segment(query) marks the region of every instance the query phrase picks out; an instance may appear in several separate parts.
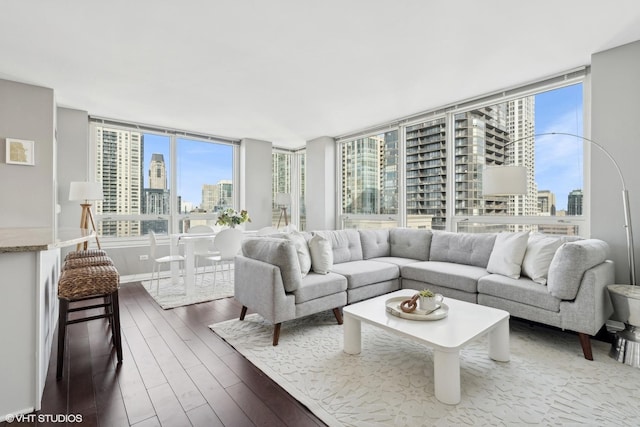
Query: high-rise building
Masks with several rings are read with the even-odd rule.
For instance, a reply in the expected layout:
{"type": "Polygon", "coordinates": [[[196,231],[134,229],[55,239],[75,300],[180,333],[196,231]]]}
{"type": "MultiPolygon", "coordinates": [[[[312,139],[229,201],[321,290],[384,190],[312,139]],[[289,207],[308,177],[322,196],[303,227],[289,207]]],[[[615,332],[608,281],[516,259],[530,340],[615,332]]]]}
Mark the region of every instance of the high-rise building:
{"type": "Polygon", "coordinates": [[[342,204],[344,213],[363,214],[380,214],[380,198],[381,154],[384,138],[380,136],[370,136],[345,143],[342,147],[342,179],[343,185],[342,204]]]}
{"type": "Polygon", "coordinates": [[[567,215],[582,215],[583,199],[583,192],[581,189],[577,189],[570,192],[568,196],[567,215]]]}
{"type": "Polygon", "coordinates": [[[507,102],[507,129],[509,133],[509,139],[513,142],[506,147],[507,164],[525,166],[527,171],[527,195],[509,196],[509,215],[529,216],[538,214],[538,192],[535,180],[535,96],[529,96],[507,102]]]}
{"type": "MultiPolygon", "coordinates": [[[[142,213],[142,195],[143,179],[142,174],[143,152],[143,135],[139,132],[95,126],[96,150],[96,180],[102,183],[103,189],[103,200],[96,202],[96,212],[105,215],[133,215],[142,213]]],[[[100,234],[104,236],[140,236],[140,221],[120,220],[102,220],[98,226],[100,234]]]]}
{"type": "Polygon", "coordinates": [[[231,180],[222,180],[215,184],[203,184],[202,189],[202,202],[200,207],[203,211],[210,212],[217,212],[228,208],[233,207],[233,185],[231,180]]]}
{"type": "Polygon", "coordinates": [[[149,189],[160,189],[167,190],[167,185],[166,166],[163,155],[155,152],[152,156],[149,168],[149,189]]]}
{"type": "MultiPolygon", "coordinates": [[[[170,214],[170,196],[167,184],[167,168],[162,154],[153,152],[150,162],[148,171],[149,187],[144,189],[143,206],[143,214],[166,215],[170,214]]],[[[142,222],[142,233],[147,234],[151,230],[157,233],[164,233],[168,232],[168,223],[164,220],[153,220],[142,222]]]]}
{"type": "Polygon", "coordinates": [[[556,199],[555,194],[548,190],[539,190],[538,193],[538,207],[539,215],[546,216],[556,216],[556,199]]]}
{"type": "Polygon", "coordinates": [[[406,194],[407,218],[426,217],[430,219],[431,225],[434,229],[444,229],[446,217],[446,125],[445,118],[440,118],[406,127],[406,194]]]}

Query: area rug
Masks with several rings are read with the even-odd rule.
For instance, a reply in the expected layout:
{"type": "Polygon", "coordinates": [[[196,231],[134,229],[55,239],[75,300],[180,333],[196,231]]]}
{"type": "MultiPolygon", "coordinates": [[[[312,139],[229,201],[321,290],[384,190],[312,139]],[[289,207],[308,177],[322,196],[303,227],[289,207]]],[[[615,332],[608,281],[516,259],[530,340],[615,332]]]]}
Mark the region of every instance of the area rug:
{"type": "Polygon", "coordinates": [[[182,281],[178,284],[172,284],[170,278],[161,278],[159,285],[159,293],[157,290],[157,281],[142,281],[143,287],[163,309],[169,309],[186,305],[205,302],[234,296],[233,271],[231,271],[230,278],[228,272],[220,272],[216,273],[215,286],[212,273],[208,273],[203,276],[201,274],[197,275],[196,280],[195,292],[187,297],[182,281]]]}
{"type": "Polygon", "coordinates": [[[360,355],[348,355],[342,351],[342,326],[336,324],[332,311],[297,320],[283,323],[278,347],[271,346],[273,326],[255,314],[247,316],[244,321],[232,320],[211,325],[211,329],[225,340],[257,367],[330,426],[372,426],[549,425],[614,426],[637,425],[640,415],[640,370],[620,363],[608,357],[609,344],[593,340],[594,361],[584,360],[577,336],[572,334],[511,320],[511,361],[506,363],[496,362],[488,357],[486,336],[471,343],[461,351],[461,402],[457,405],[445,405],[434,397],[432,350],[422,345],[395,336],[367,324],[362,324],[362,351],[360,355]]]}

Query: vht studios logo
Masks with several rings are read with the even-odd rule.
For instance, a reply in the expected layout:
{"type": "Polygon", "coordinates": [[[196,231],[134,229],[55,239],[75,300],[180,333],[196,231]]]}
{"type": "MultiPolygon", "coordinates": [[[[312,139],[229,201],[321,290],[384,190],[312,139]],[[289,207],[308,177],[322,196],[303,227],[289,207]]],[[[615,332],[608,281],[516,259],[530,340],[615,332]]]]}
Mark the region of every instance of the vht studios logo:
{"type": "Polygon", "coordinates": [[[11,414],[7,414],[5,418],[7,423],[11,423],[15,422],[20,423],[24,422],[31,423],[80,423],[84,420],[82,414],[21,414],[15,415],[11,414]]]}

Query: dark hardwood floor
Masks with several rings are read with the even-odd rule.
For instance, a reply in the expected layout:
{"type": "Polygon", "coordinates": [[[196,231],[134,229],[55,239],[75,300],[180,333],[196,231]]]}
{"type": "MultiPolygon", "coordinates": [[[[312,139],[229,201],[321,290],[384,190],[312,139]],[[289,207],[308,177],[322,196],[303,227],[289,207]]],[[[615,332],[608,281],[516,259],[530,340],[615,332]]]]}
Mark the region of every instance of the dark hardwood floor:
{"type": "MultiPolygon", "coordinates": [[[[208,328],[210,324],[238,317],[241,307],[231,298],[167,310],[161,309],[139,283],[122,284],[120,297],[123,349],[123,363],[117,367],[115,352],[109,341],[111,337],[107,321],[103,319],[69,325],[63,378],[59,382],[55,379],[57,336],[51,359],[40,414],[82,414],[82,425],[111,426],[296,426],[324,426],[322,422],[208,328]]],[[[49,425],[37,422],[30,425],[49,425]]]]}

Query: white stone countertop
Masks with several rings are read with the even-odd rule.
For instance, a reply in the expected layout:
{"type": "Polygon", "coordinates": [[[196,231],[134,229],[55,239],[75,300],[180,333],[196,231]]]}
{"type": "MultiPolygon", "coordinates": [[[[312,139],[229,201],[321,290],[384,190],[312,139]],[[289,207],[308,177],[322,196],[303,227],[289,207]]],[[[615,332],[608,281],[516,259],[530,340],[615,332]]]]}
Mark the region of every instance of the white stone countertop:
{"type": "Polygon", "coordinates": [[[45,227],[13,227],[11,228],[0,228],[0,253],[13,252],[20,252],[39,251],[75,245],[86,241],[95,236],[92,230],[77,228],[60,228],[55,232],[53,228],[45,227]]]}

